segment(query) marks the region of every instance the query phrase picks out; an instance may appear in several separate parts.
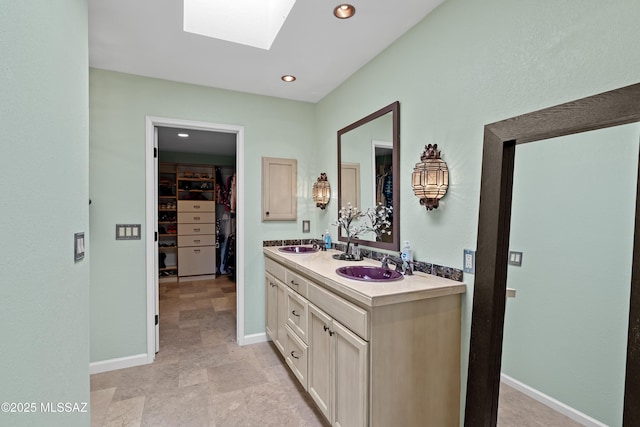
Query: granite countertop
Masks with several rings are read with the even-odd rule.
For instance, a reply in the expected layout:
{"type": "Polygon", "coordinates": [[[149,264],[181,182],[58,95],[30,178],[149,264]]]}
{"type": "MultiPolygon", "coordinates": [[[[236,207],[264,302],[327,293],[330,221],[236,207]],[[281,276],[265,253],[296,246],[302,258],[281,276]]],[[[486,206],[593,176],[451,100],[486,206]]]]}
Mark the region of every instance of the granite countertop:
{"type": "Polygon", "coordinates": [[[413,276],[405,276],[402,280],[387,282],[368,282],[349,279],[338,275],[335,270],[339,267],[346,266],[380,266],[380,262],[369,259],[357,262],[334,260],[331,255],[342,253],[336,250],[320,251],[308,254],[286,253],[279,251],[277,247],[263,247],[264,255],[305,276],[328,289],[341,295],[363,307],[368,308],[403,302],[466,293],[466,285],[460,282],[416,271],[413,276]]]}

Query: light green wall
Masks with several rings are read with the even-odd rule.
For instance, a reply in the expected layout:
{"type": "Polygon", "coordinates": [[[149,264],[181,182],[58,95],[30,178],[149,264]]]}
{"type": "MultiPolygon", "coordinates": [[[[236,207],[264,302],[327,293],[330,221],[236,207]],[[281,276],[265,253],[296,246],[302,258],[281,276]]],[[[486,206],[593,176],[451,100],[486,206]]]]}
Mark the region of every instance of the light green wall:
{"type": "MultiPolygon", "coordinates": [[[[264,301],[260,273],[262,263],[261,240],[300,235],[301,219],[312,219],[312,235],[320,234],[336,217],[337,202],[336,130],[398,99],[401,104],[401,240],[410,239],[415,258],[460,268],[463,248],[475,248],[483,129],[484,124],[637,82],[640,65],[637,24],[640,3],[627,1],[571,0],[551,2],[496,0],[448,0],[433,13],[315,106],[306,104],[175,83],[98,70],[90,71],[91,119],[91,161],[92,231],[91,306],[92,360],[97,361],[145,352],[144,307],[144,245],[140,242],[117,243],[113,239],[113,225],[118,222],[144,223],[144,115],[245,125],[246,135],[246,272],[247,301],[245,306],[247,334],[263,332],[264,301]],[[294,223],[260,223],[260,156],[298,158],[299,220],[294,223]],[[410,173],[427,143],[437,143],[450,167],[450,189],[437,211],[426,212],[411,192],[410,173]],[[334,196],[326,211],[318,211],[308,201],[311,184],[322,170],[327,172],[334,196]]],[[[462,398],[465,392],[473,275],[464,275],[469,291],[463,299],[462,374],[462,398]]]]}
{"type": "Polygon", "coordinates": [[[145,119],[146,115],[244,126],[245,134],[244,188],[245,196],[245,212],[238,212],[245,219],[245,335],[264,333],[264,306],[262,241],[290,236],[301,237],[302,219],[311,219],[314,231],[316,210],[310,201],[311,182],[320,174],[313,166],[313,104],[305,103],[184,84],[95,69],[90,69],[90,190],[93,201],[91,216],[92,250],[91,277],[91,360],[95,362],[146,353],[146,330],[145,235],[141,241],[114,241],[114,227],[116,223],[142,223],[145,230],[145,119]],[[298,221],[261,223],[261,160],[263,156],[298,159],[298,221]]]}
{"type": "Polygon", "coordinates": [[[0,424],[10,426],[89,426],[89,413],[42,413],[41,402],[89,402],[89,254],[80,262],[73,262],[74,233],[84,231],[88,246],[88,93],[87,0],[50,1],[46,0],[14,1],[0,0],[0,127],[2,131],[0,166],[2,194],[0,224],[3,233],[1,255],[0,316],[2,349],[0,353],[0,386],[3,402],[32,402],[36,404],[37,413],[0,413],[0,424]]]}
{"type": "MultiPolygon", "coordinates": [[[[640,65],[639,34],[637,30],[637,18],[640,14],[640,3],[621,0],[616,1],[582,0],[546,2],[543,8],[539,1],[490,0],[481,2],[469,0],[447,0],[429,16],[316,105],[316,147],[321,169],[326,170],[330,181],[337,178],[336,159],[326,147],[334,143],[336,130],[396,100],[401,103],[401,241],[409,238],[416,259],[461,268],[463,248],[475,248],[477,224],[483,132],[484,125],[520,114],[638,82],[640,65]],[[427,143],[437,143],[450,170],[449,192],[438,209],[427,213],[412,193],[410,183],[411,171],[427,143]]],[[[463,301],[462,370],[462,395],[464,403],[473,284],[473,275],[465,274],[468,291],[463,301]]],[[[327,224],[333,220],[333,210],[319,217],[327,224]]]]}
{"type": "Polygon", "coordinates": [[[510,248],[523,252],[523,267],[509,267],[508,286],[517,290],[516,299],[508,299],[504,333],[503,372],[534,388],[611,426],[622,425],[622,410],[635,209],[640,124],[633,124],[519,146],[516,150],[510,248]]]}

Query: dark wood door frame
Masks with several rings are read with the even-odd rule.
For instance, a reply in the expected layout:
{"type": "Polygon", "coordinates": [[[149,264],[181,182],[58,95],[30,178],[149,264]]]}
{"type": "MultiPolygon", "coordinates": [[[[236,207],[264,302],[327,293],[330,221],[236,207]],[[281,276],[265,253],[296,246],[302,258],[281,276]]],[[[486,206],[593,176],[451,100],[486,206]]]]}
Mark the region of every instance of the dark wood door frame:
{"type": "MultiPolygon", "coordinates": [[[[515,148],[519,144],[636,122],[640,121],[640,83],[494,123],[485,126],[484,137],[474,291],[465,415],[465,427],[496,426],[497,417],[506,293],[507,271],[515,148]]],[[[640,426],[640,184],[637,189],[627,350],[623,421],[625,427],[640,426]]]]}

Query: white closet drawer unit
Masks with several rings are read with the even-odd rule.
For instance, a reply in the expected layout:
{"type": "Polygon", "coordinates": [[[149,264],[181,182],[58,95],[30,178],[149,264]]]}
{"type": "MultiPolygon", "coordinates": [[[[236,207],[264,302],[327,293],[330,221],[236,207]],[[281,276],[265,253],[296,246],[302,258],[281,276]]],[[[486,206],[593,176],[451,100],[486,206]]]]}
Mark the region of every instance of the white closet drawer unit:
{"type": "Polygon", "coordinates": [[[183,223],[215,223],[215,214],[212,212],[180,212],[178,219],[178,223],[182,224],[183,223]]]}
{"type": "Polygon", "coordinates": [[[287,289],[287,318],[286,323],[297,336],[301,338],[306,343],[308,343],[307,337],[308,321],[308,317],[307,313],[308,309],[308,301],[295,292],[288,288],[287,289]]]}
{"type": "Polygon", "coordinates": [[[301,384],[306,391],[308,387],[307,375],[308,363],[307,353],[308,346],[297,337],[288,326],[285,326],[286,330],[285,354],[284,354],[286,362],[295,376],[301,384]]]}
{"type": "Polygon", "coordinates": [[[178,229],[178,236],[193,235],[204,235],[208,234],[215,235],[215,224],[179,224],[178,229]]]}
{"type": "Polygon", "coordinates": [[[215,274],[216,267],[215,260],[215,246],[206,246],[204,247],[194,247],[178,248],[178,269],[181,276],[203,275],[208,274],[215,274]]]}
{"type": "Polygon", "coordinates": [[[215,202],[206,200],[179,200],[177,206],[179,212],[215,212],[215,202]]]}
{"type": "Polygon", "coordinates": [[[186,235],[184,236],[178,236],[178,247],[204,246],[210,246],[215,245],[215,235],[186,235]]]}

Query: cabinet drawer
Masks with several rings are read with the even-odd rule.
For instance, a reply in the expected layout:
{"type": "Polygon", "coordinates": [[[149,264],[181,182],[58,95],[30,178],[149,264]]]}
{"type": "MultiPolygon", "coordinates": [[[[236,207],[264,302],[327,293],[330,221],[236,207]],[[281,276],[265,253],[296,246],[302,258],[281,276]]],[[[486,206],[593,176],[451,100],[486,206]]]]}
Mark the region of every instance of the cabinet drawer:
{"type": "Polygon", "coordinates": [[[206,234],[215,235],[215,224],[179,224],[178,229],[178,236],[191,235],[204,235],[206,234]]]}
{"type": "Polygon", "coordinates": [[[307,374],[307,369],[308,365],[307,360],[307,353],[308,347],[287,325],[286,327],[285,359],[285,360],[293,373],[306,391],[308,387],[307,374]]]}
{"type": "Polygon", "coordinates": [[[177,205],[178,209],[178,212],[215,212],[215,202],[211,201],[203,200],[179,200],[177,205]]]}
{"type": "Polygon", "coordinates": [[[215,214],[212,212],[180,212],[178,215],[178,223],[182,224],[183,223],[215,223],[215,214]]]}
{"type": "Polygon", "coordinates": [[[178,248],[178,266],[179,276],[186,276],[210,274],[215,274],[215,246],[207,246],[205,247],[196,247],[178,248]]]}
{"type": "Polygon", "coordinates": [[[287,320],[286,322],[290,329],[300,337],[303,342],[308,343],[307,335],[308,325],[308,301],[292,290],[287,287],[287,320]]]}
{"type": "Polygon", "coordinates": [[[284,283],[285,281],[285,268],[270,258],[265,257],[265,270],[271,274],[280,281],[284,283]]]}
{"type": "Polygon", "coordinates": [[[331,293],[318,286],[313,283],[308,283],[308,300],[321,309],[340,322],[363,339],[369,342],[368,314],[365,310],[331,293]]]}
{"type": "Polygon", "coordinates": [[[297,274],[285,268],[285,279],[284,283],[292,289],[300,294],[305,297],[307,297],[308,291],[308,280],[297,274]]]}
{"type": "Polygon", "coordinates": [[[215,246],[215,236],[210,234],[208,235],[196,235],[178,236],[178,247],[199,246],[215,246]]]}

